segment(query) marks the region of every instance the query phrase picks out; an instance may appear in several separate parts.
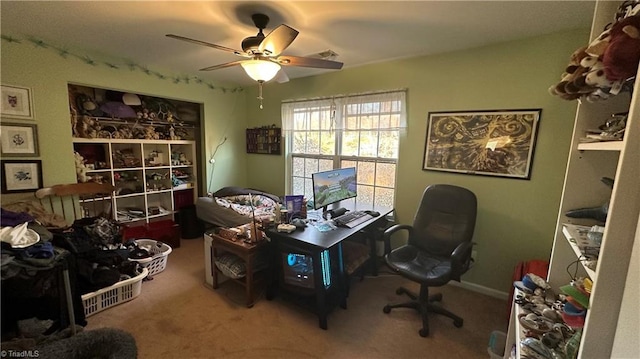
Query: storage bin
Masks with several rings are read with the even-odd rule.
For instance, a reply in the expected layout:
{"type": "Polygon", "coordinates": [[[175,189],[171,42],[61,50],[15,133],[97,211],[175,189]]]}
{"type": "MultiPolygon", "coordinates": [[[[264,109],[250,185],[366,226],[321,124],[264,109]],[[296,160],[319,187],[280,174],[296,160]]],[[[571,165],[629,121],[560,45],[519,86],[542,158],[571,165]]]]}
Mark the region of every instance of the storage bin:
{"type": "Polygon", "coordinates": [[[504,357],[506,342],[506,333],[496,330],[491,333],[487,350],[491,359],[501,359],[504,357]]]}
{"type": "Polygon", "coordinates": [[[143,268],[140,274],[132,278],[120,281],[108,287],[103,288],[97,291],[85,294],[81,296],[84,308],[85,316],[88,317],[101,311],[114,306],[136,298],[141,292],[141,288],[142,280],[149,274],[149,270],[147,268],[143,268]]]}
{"type": "Polygon", "coordinates": [[[138,246],[139,248],[143,248],[148,250],[152,256],[151,258],[137,259],[129,259],[137,262],[141,265],[149,270],[149,276],[152,276],[161,272],[166,268],[168,257],[172,250],[170,246],[164,243],[151,239],[139,239],[134,241],[138,246]]]}
{"type": "Polygon", "coordinates": [[[152,222],[146,225],[147,229],[147,234],[136,238],[153,239],[165,243],[173,249],[180,247],[180,226],[172,220],[160,220],[162,221],[152,222]]]}
{"type": "Polygon", "coordinates": [[[160,221],[153,222],[143,225],[133,226],[129,225],[123,227],[123,240],[127,241],[130,240],[134,240],[139,238],[148,239],[152,239],[166,243],[172,248],[180,248],[180,226],[172,220],[162,220],[160,221]]]}

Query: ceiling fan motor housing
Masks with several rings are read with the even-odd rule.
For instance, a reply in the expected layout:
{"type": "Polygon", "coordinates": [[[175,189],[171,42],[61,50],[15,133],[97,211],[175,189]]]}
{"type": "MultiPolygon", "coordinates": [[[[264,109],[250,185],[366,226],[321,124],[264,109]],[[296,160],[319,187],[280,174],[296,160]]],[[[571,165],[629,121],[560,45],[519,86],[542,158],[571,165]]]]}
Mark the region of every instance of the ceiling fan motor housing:
{"type": "Polygon", "coordinates": [[[257,50],[260,44],[265,37],[263,31],[266,27],[270,20],[268,16],[264,14],[257,13],[252,15],[252,19],[255,25],[259,30],[258,35],[248,37],[243,40],[241,45],[244,52],[252,55],[259,54],[257,50]]]}
{"type": "Polygon", "coordinates": [[[258,53],[258,48],[265,36],[261,32],[259,35],[253,36],[248,37],[243,40],[241,45],[244,52],[253,55],[258,53]]]}

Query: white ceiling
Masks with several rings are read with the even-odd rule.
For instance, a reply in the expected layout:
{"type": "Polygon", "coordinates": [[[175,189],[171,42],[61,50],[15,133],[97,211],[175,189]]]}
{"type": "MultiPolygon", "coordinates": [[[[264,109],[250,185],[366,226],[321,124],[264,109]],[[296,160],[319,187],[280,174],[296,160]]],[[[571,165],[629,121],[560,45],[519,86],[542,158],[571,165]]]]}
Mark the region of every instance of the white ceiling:
{"type": "MultiPolygon", "coordinates": [[[[2,35],[24,38],[32,37],[65,48],[84,49],[140,64],[157,71],[169,71],[173,74],[197,76],[205,80],[247,85],[252,83],[239,66],[206,72],[197,71],[201,68],[242,59],[233,54],[165,37],[168,32],[240,50],[240,42],[246,37],[255,35],[257,31],[251,20],[251,13],[260,12],[272,17],[265,34],[283,22],[301,32],[283,55],[308,56],[330,49],[339,55],[335,60],[343,62],[345,68],[394,59],[446,52],[568,29],[590,27],[594,4],[590,1],[295,1],[12,1],[1,0],[0,5],[2,35]]],[[[337,70],[326,70],[286,67],[285,71],[291,79],[337,70]]]]}

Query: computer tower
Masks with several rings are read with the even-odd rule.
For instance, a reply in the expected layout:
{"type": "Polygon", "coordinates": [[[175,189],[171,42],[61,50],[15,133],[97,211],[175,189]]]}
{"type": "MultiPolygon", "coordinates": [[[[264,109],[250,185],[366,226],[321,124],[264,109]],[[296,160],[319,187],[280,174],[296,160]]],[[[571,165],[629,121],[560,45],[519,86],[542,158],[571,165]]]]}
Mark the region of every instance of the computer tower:
{"type": "MultiPolygon", "coordinates": [[[[310,289],[314,289],[316,285],[314,273],[313,260],[311,254],[285,250],[281,252],[283,281],[286,285],[310,289]]],[[[329,250],[321,251],[320,257],[322,276],[322,285],[327,289],[331,284],[332,273],[329,250]]]]}

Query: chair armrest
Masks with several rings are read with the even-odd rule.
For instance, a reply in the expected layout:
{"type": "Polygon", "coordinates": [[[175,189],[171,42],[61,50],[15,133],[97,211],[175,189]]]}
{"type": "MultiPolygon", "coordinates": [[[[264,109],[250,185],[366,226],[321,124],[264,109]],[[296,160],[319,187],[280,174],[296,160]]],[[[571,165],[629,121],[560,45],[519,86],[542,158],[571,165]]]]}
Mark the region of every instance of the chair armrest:
{"type": "Polygon", "coordinates": [[[388,254],[391,250],[390,237],[395,233],[401,230],[407,230],[410,237],[413,232],[413,226],[405,224],[396,224],[386,229],[383,234],[382,238],[384,242],[384,255],[388,254]]]}
{"type": "Polygon", "coordinates": [[[472,263],[472,257],[471,257],[473,245],[476,243],[470,242],[463,242],[458,245],[454,250],[451,255],[452,279],[459,281],[462,274],[466,272],[470,267],[472,263]]]}

